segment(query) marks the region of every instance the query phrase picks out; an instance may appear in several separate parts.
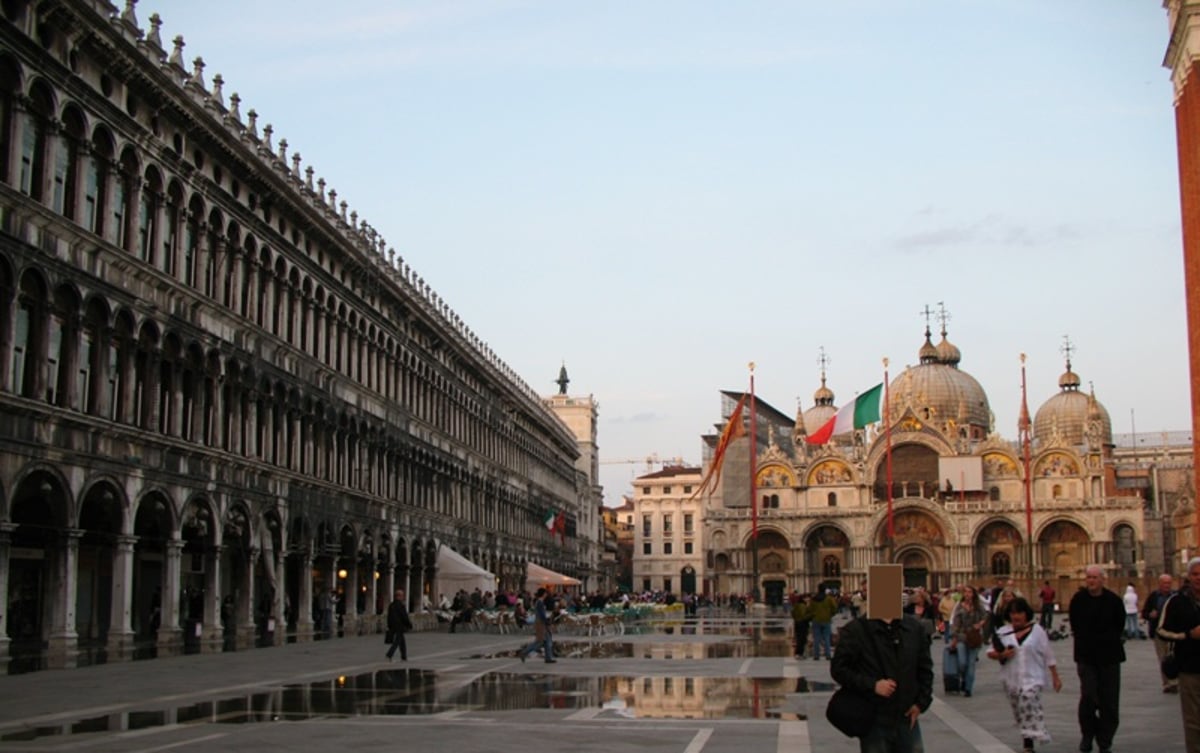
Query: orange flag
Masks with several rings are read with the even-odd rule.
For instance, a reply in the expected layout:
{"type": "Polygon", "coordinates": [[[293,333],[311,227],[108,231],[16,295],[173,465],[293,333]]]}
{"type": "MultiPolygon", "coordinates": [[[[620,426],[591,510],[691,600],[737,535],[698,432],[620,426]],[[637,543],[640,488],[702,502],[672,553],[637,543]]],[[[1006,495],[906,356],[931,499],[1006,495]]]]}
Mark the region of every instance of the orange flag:
{"type": "Polygon", "coordinates": [[[744,436],[746,432],[743,423],[742,415],[746,398],[744,394],[737,404],[721,434],[712,458],[709,469],[700,486],[690,499],[694,499],[703,493],[711,484],[714,489],[719,482],[724,456],[729,445],[738,438],[744,436]]]}

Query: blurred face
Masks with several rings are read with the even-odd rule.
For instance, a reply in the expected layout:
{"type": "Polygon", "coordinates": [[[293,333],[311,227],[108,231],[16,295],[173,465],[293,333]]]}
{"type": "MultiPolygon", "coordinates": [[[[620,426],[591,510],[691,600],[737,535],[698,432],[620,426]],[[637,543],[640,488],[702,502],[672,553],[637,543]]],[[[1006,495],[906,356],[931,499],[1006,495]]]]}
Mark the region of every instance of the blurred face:
{"type": "Polygon", "coordinates": [[[974,588],[970,586],[965,586],[962,591],[962,599],[969,604],[973,604],[976,597],[976,592],[974,588]]]}
{"type": "Polygon", "coordinates": [[[1027,627],[1029,623],[1028,615],[1024,611],[1018,610],[1013,610],[1009,615],[1011,624],[1015,632],[1027,627]]]}
{"type": "Polygon", "coordinates": [[[1101,570],[1097,567],[1090,567],[1086,570],[1085,579],[1085,586],[1088,592],[1094,596],[1100,594],[1103,589],[1103,585],[1104,579],[1101,570]]]}
{"type": "Polygon", "coordinates": [[[1200,563],[1189,568],[1187,576],[1190,588],[1195,593],[1200,593],[1200,563]]]}
{"type": "Polygon", "coordinates": [[[1172,576],[1163,574],[1159,579],[1159,591],[1166,594],[1172,590],[1173,582],[1172,576]]]}

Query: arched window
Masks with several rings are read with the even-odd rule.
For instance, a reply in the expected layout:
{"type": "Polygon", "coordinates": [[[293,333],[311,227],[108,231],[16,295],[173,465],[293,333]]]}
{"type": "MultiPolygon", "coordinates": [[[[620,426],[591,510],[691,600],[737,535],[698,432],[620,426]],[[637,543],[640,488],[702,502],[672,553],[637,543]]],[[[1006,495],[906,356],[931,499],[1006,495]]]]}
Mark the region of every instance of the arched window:
{"type": "Polygon", "coordinates": [[[1052,497],[1059,500],[1063,495],[1063,488],[1061,484],[1055,484],[1052,488],[1052,497]]]}
{"type": "Polygon", "coordinates": [[[827,498],[828,506],[833,507],[837,506],[837,492],[828,492],[827,498]]]}
{"type": "Polygon", "coordinates": [[[989,488],[989,501],[1000,501],[1000,490],[998,486],[993,486],[989,488]]]}
{"type": "Polygon", "coordinates": [[[822,574],[824,578],[839,578],[841,574],[840,559],[834,555],[827,555],[823,558],[822,567],[822,574]]]}
{"type": "Polygon", "coordinates": [[[44,197],[44,187],[48,141],[47,136],[47,122],[51,114],[51,107],[49,96],[39,86],[32,92],[27,110],[21,114],[21,135],[18,189],[36,201],[42,201],[44,197]]]}
{"type": "Polygon", "coordinates": [[[20,396],[31,397],[34,386],[33,372],[34,354],[36,347],[35,333],[39,318],[35,300],[23,294],[18,301],[16,312],[15,328],[10,371],[11,379],[11,391],[20,396]]]}
{"type": "Polygon", "coordinates": [[[991,571],[993,575],[1007,575],[1011,573],[1011,557],[1005,552],[995,552],[991,559],[991,571]]]}

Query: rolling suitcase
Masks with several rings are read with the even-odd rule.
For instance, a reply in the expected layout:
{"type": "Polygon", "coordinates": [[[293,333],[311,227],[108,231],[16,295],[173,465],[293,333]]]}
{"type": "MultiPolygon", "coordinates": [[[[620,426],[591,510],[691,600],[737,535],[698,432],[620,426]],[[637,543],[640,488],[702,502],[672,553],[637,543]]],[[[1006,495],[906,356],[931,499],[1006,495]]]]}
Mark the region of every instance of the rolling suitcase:
{"type": "Polygon", "coordinates": [[[959,693],[961,690],[957,652],[950,650],[948,647],[943,650],[943,675],[944,689],[945,693],[959,693]]]}

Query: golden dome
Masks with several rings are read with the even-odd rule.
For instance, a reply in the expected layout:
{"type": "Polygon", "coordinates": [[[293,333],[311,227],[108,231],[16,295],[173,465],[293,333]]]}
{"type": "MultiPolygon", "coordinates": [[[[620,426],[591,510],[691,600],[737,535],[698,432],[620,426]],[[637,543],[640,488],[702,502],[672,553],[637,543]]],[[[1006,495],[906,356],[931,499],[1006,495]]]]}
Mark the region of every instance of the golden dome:
{"type": "Polygon", "coordinates": [[[942,335],[942,339],[936,347],[937,356],[940,362],[950,365],[957,365],[961,359],[961,353],[958,348],[948,341],[946,334],[943,330],[942,335]]]}
{"type": "Polygon", "coordinates": [[[821,386],[814,392],[814,400],[815,406],[834,406],[835,394],[826,385],[826,379],[823,373],[821,380],[821,386]]]}
{"type": "Polygon", "coordinates": [[[918,352],[922,362],[916,366],[909,367],[892,381],[889,388],[893,410],[900,411],[907,405],[911,406],[918,418],[941,425],[949,420],[979,428],[985,432],[990,428],[991,412],[986,393],[974,377],[958,368],[961,353],[943,337],[944,348],[932,346],[927,328],[925,343],[918,352]],[[943,362],[939,349],[952,360],[943,362]]]}
{"type": "Polygon", "coordinates": [[[1034,439],[1043,443],[1049,442],[1055,431],[1066,446],[1085,445],[1088,419],[1100,422],[1100,441],[1105,444],[1112,444],[1112,429],[1111,420],[1106,410],[1095,398],[1094,394],[1085,394],[1079,391],[1081,380],[1072,370],[1068,361],[1066,370],[1059,380],[1060,392],[1048,399],[1037,411],[1034,419],[1033,432],[1034,439]]]}
{"type": "Polygon", "coordinates": [[[803,420],[806,431],[810,434],[820,428],[832,418],[837,413],[837,408],[830,403],[825,405],[817,405],[803,412],[803,420]]]}

